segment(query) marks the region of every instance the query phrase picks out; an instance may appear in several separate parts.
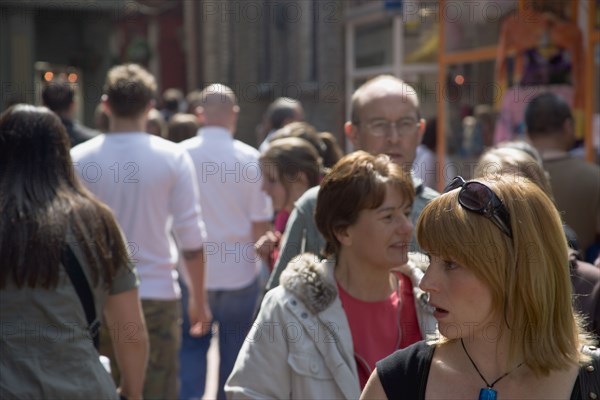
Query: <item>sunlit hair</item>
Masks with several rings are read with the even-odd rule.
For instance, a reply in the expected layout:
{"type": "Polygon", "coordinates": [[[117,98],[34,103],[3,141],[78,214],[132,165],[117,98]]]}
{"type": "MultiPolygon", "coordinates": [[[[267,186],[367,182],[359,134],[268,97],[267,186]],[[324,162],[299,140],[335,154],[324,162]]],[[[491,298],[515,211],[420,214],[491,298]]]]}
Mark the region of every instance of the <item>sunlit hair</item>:
{"type": "Polygon", "coordinates": [[[523,150],[511,147],[491,148],[481,156],[474,172],[474,177],[492,180],[498,175],[504,175],[514,180],[526,178],[540,187],[546,195],[553,199],[552,191],[548,176],[541,164],[528,153],[523,150]]]}
{"type": "Polygon", "coordinates": [[[275,169],[280,180],[286,191],[286,197],[285,202],[287,205],[291,191],[291,184],[301,179],[301,174],[305,175],[308,188],[318,185],[322,174],[322,168],[321,159],[318,153],[310,143],[302,139],[294,137],[288,137],[269,142],[269,146],[265,153],[260,157],[261,169],[275,169]]]}
{"type": "Polygon", "coordinates": [[[323,179],[318,196],[315,214],[315,218],[317,227],[326,240],[325,256],[338,255],[341,248],[341,244],[335,234],[356,223],[362,210],[378,208],[384,202],[388,186],[398,191],[407,205],[412,205],[415,194],[411,176],[403,171],[401,167],[391,162],[389,157],[385,155],[375,156],[363,151],[357,151],[342,158],[323,179]]]}
{"type": "Polygon", "coordinates": [[[267,119],[271,129],[277,130],[283,127],[286,121],[294,121],[302,118],[303,110],[301,103],[298,100],[286,97],[280,97],[271,103],[266,111],[267,119]]]}
{"type": "Polygon", "coordinates": [[[505,141],[499,143],[494,147],[501,148],[511,148],[519,150],[524,151],[538,162],[538,164],[543,165],[543,160],[539,152],[533,145],[528,142],[524,140],[511,140],[505,141]]]}
{"type": "Polygon", "coordinates": [[[304,121],[296,121],[288,124],[274,133],[269,141],[272,141],[285,137],[297,137],[305,140],[312,144],[322,159],[323,167],[330,168],[344,155],[334,136],[328,132],[318,132],[315,127],[304,121]]]}
{"type": "Polygon", "coordinates": [[[319,132],[319,136],[325,145],[325,154],[321,157],[323,157],[323,163],[324,167],[329,168],[333,167],[339,160],[343,157],[344,153],[339,144],[335,136],[330,132],[323,131],[325,132],[319,132]]]}
{"type": "Polygon", "coordinates": [[[168,125],[168,139],[176,143],[178,143],[195,136],[200,126],[196,116],[194,114],[176,113],[170,118],[168,125]]]}
{"type": "Polygon", "coordinates": [[[318,134],[318,132],[315,127],[308,123],[303,121],[296,121],[288,124],[274,132],[269,141],[270,142],[287,137],[295,137],[303,139],[309,142],[320,155],[325,151],[325,146],[318,134]]]}
{"type": "Polygon", "coordinates": [[[164,104],[164,108],[174,113],[176,113],[179,111],[180,105],[183,101],[184,95],[183,97],[183,93],[180,89],[174,88],[169,88],[163,92],[162,99],[164,104]]]}
{"type": "Polygon", "coordinates": [[[9,108],[0,115],[0,288],[11,282],[18,286],[54,288],[59,281],[59,261],[66,244],[67,231],[71,231],[92,272],[92,281],[96,286],[100,281],[106,285],[110,284],[120,268],[125,267],[128,262],[127,252],[120,231],[112,213],[107,207],[93,197],[76,179],[69,151],[69,141],[64,127],[59,118],[47,108],[21,104],[9,108]]]}
{"type": "Polygon", "coordinates": [[[136,64],[127,64],[118,66],[109,70],[104,87],[104,92],[107,97],[107,100],[113,114],[119,117],[137,117],[141,115],[155,97],[157,86],[154,76],[142,67],[136,64]]]}
{"type": "Polygon", "coordinates": [[[509,212],[513,236],[512,240],[486,217],[463,208],[458,202],[459,188],[432,200],[424,209],[417,222],[416,235],[420,247],[428,253],[449,260],[470,269],[491,290],[493,313],[509,327],[502,334],[509,334],[510,346],[507,367],[523,361],[537,374],[546,375],[552,370],[568,368],[569,363],[584,361],[585,357],[579,354],[580,345],[590,343],[580,319],[574,312],[572,306],[572,288],[569,276],[568,249],[560,217],[550,198],[537,185],[524,180],[513,181],[507,177],[498,177],[493,181],[478,180],[489,186],[504,203],[509,212]]]}
{"type": "Polygon", "coordinates": [[[419,108],[419,100],[416,90],[411,86],[402,80],[391,75],[380,75],[363,83],[353,94],[351,100],[351,121],[355,124],[359,122],[359,111],[364,102],[364,94],[369,90],[376,87],[389,92],[395,90],[397,94],[399,94],[406,98],[406,101],[410,102],[418,112],[419,108]]]}

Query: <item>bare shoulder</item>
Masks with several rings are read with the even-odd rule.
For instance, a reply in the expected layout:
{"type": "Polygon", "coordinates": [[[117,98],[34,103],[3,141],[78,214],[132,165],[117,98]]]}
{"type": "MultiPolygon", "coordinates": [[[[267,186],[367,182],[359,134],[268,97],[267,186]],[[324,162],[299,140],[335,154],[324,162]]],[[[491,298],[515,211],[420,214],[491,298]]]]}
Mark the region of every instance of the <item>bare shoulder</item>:
{"type": "Polygon", "coordinates": [[[380,380],[376,368],[372,373],[361,395],[360,399],[363,400],[388,399],[380,380]]]}
{"type": "MultiPolygon", "coordinates": [[[[433,358],[427,382],[425,399],[469,399],[476,398],[481,388],[485,387],[485,383],[480,378],[477,373],[464,357],[460,357],[454,344],[450,343],[438,347],[433,358]]],[[[515,398],[526,399],[565,399],[570,397],[578,374],[578,365],[572,365],[564,369],[553,371],[545,376],[538,376],[531,370],[525,366],[514,371],[496,383],[494,388],[498,393],[498,397],[509,399],[515,398]]]]}

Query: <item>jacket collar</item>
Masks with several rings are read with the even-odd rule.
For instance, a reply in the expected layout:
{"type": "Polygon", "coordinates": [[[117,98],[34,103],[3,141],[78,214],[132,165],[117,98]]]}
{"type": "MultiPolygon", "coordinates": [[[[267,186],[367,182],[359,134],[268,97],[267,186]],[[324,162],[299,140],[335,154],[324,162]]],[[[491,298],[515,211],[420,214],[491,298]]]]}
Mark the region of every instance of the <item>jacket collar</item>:
{"type": "Polygon", "coordinates": [[[290,307],[289,309],[304,326],[306,331],[312,334],[316,333],[314,343],[328,369],[345,398],[357,398],[361,395],[356,364],[353,357],[354,352],[350,329],[338,295],[333,273],[335,263],[331,261],[320,261],[317,255],[306,253],[300,256],[298,260],[289,264],[282,274],[281,279],[281,285],[302,303],[303,307],[290,307]]]}
{"type": "MultiPolygon", "coordinates": [[[[319,261],[319,257],[313,254],[308,253],[304,253],[295,261],[289,263],[287,268],[283,271],[280,281],[282,286],[293,294],[304,303],[307,309],[313,314],[319,314],[328,308],[338,296],[334,275],[334,270],[335,260],[329,260],[319,261]]],[[[400,272],[409,277],[413,283],[413,287],[418,287],[420,281],[429,263],[426,256],[420,253],[409,253],[409,259],[408,263],[393,269],[392,271],[400,272]]]]}
{"type": "Polygon", "coordinates": [[[418,196],[422,193],[424,189],[424,185],[422,180],[413,173],[412,175],[412,179],[413,185],[415,189],[415,194],[418,196]]]}
{"type": "Polygon", "coordinates": [[[313,314],[319,314],[330,306],[337,296],[337,290],[335,286],[333,274],[333,266],[331,261],[320,262],[317,255],[306,253],[301,255],[297,261],[289,263],[288,267],[283,272],[281,278],[281,284],[303,302],[309,311],[313,314]]]}

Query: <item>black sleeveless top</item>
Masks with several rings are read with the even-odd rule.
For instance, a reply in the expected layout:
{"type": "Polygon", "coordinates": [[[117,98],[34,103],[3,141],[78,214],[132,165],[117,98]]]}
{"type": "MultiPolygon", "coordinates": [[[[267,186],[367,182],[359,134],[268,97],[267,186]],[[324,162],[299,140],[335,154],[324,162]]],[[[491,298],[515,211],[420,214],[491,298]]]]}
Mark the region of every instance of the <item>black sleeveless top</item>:
{"type": "MultiPolygon", "coordinates": [[[[425,396],[428,377],[436,345],[429,345],[425,341],[421,341],[397,351],[376,364],[378,376],[388,399],[424,400],[425,396]]],[[[582,366],[573,388],[570,399],[575,400],[583,399],[582,390],[593,392],[600,396],[600,352],[594,347],[590,348],[593,359],[592,366],[582,366]]],[[[587,400],[589,394],[585,394],[587,400]]]]}
{"type": "Polygon", "coordinates": [[[420,341],[409,346],[403,349],[398,350],[376,364],[378,375],[388,399],[399,399],[424,400],[428,376],[433,356],[435,349],[435,345],[429,345],[424,341],[420,341]]]}

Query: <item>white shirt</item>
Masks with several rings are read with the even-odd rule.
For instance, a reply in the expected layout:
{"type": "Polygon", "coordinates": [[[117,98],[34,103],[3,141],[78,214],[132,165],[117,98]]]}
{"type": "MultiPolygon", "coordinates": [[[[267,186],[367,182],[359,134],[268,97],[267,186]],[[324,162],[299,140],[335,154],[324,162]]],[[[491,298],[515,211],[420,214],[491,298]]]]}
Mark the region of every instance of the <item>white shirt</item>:
{"type": "Polygon", "coordinates": [[[82,183],[113,211],[127,239],[130,256],[136,264],[140,277],[140,297],[144,299],[173,300],[181,297],[175,267],[178,257],[178,253],[171,230],[183,250],[193,250],[201,248],[206,235],[198,200],[198,191],[194,166],[188,154],[176,144],[146,133],[113,133],[100,135],[73,148],[71,152],[75,168],[82,183]]]}
{"type": "Polygon", "coordinates": [[[273,130],[269,131],[260,145],[258,150],[261,154],[265,153],[268,149],[270,145],[270,140],[274,135],[277,131],[278,130],[273,130]]]}
{"type": "Polygon", "coordinates": [[[433,189],[437,189],[437,169],[436,162],[437,158],[435,153],[428,148],[424,144],[420,144],[417,146],[415,159],[413,163],[413,170],[414,175],[421,179],[425,185],[433,189]]]}
{"type": "Polygon", "coordinates": [[[262,180],[259,162],[259,153],[256,149],[233,138],[233,134],[223,127],[210,126],[200,129],[197,136],[182,142],[181,145],[188,150],[196,167],[201,206],[207,232],[207,238],[204,249],[207,264],[206,287],[210,290],[232,290],[245,287],[252,283],[258,274],[258,257],[255,252],[251,223],[269,221],[274,217],[270,198],[261,189],[262,180]]]}

